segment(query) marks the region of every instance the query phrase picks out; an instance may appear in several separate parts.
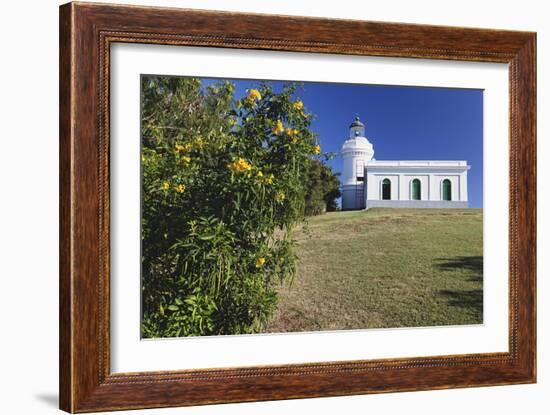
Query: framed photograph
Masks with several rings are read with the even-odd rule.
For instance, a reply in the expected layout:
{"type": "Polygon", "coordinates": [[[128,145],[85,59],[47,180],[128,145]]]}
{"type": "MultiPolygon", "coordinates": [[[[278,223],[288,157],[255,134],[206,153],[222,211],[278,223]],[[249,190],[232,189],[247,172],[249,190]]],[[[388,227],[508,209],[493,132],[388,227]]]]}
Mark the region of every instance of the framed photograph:
{"type": "Polygon", "coordinates": [[[60,407],[68,413],[528,383],[536,382],[536,64],[536,34],[525,32],[82,3],[70,3],[60,7],[60,407]]]}

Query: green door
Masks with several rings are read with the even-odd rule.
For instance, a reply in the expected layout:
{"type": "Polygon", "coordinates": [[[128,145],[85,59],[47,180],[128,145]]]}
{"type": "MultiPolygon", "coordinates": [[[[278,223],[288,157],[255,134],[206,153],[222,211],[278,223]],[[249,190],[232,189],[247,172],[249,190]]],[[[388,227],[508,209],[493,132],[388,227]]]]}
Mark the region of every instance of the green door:
{"type": "Polygon", "coordinates": [[[412,182],[412,199],[415,200],[421,200],[421,184],[419,179],[414,179],[412,182]]]}
{"type": "Polygon", "coordinates": [[[451,183],[449,179],[445,179],[442,184],[442,199],[446,201],[451,201],[451,183]]]}
{"type": "Polygon", "coordinates": [[[385,200],[391,200],[391,184],[390,180],[386,178],[386,179],[383,180],[382,185],[382,199],[385,200]]]}

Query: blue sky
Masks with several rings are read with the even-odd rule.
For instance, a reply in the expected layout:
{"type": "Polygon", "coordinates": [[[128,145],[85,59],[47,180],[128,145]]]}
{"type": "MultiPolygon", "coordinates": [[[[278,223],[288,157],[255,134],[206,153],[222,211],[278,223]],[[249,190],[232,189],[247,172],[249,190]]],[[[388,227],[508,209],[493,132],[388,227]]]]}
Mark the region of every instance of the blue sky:
{"type": "MultiPolygon", "coordinates": [[[[339,151],[348,134],[348,127],[357,114],[366,125],[366,136],[374,147],[374,157],[378,160],[466,160],[471,166],[468,176],[469,206],[478,208],[483,206],[483,91],[475,89],[416,87],[303,82],[304,88],[296,93],[303,102],[307,110],[316,116],[311,127],[318,135],[323,151],[338,153],[337,157],[329,162],[334,171],[340,172],[343,166],[339,151]]],[[[247,89],[256,87],[260,81],[250,80],[232,80],[236,86],[236,98],[245,95],[247,89]]],[[[282,82],[273,80],[275,90],[280,89],[282,82]]],[[[215,79],[203,79],[204,84],[214,83],[215,79]]]]}

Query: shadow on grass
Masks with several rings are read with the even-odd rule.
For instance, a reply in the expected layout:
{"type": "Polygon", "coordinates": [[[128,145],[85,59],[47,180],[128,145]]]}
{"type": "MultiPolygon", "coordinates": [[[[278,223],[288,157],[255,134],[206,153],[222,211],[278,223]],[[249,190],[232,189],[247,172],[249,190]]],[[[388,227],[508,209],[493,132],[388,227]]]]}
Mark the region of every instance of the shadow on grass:
{"type": "MultiPolygon", "coordinates": [[[[468,270],[468,277],[467,281],[483,283],[483,256],[463,256],[451,258],[440,258],[435,260],[439,262],[437,266],[440,270],[445,271],[468,270]]],[[[478,289],[448,290],[440,290],[439,294],[448,300],[448,304],[452,306],[467,309],[472,313],[482,316],[483,310],[483,287],[478,289]]]]}
{"type": "Polygon", "coordinates": [[[442,296],[448,299],[448,304],[455,307],[458,307],[469,310],[472,313],[481,315],[483,311],[483,292],[480,288],[480,290],[468,290],[464,291],[452,290],[442,290],[438,293],[442,296]]]}
{"type": "Polygon", "coordinates": [[[437,258],[436,261],[439,262],[436,266],[443,271],[468,270],[470,275],[468,276],[470,277],[469,281],[476,282],[483,282],[483,256],[459,256],[461,257],[447,258],[437,258]]]}

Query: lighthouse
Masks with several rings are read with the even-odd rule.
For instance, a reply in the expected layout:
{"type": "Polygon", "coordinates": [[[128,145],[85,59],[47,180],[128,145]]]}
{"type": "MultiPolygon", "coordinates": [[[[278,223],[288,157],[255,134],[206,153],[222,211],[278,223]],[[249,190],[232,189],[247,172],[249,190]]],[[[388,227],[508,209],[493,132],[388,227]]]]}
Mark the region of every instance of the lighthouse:
{"type": "Polygon", "coordinates": [[[342,146],[343,170],[341,175],[342,191],[342,210],[353,210],[377,208],[468,208],[468,188],[467,183],[469,166],[466,160],[375,160],[373,146],[365,136],[365,126],[357,116],[349,127],[349,135],[342,146]]]}
{"type": "Polygon", "coordinates": [[[366,205],[366,185],[365,168],[369,162],[373,159],[374,153],[373,146],[365,136],[365,126],[357,116],[353,122],[349,125],[349,135],[342,147],[341,152],[343,160],[343,170],[341,178],[342,182],[342,210],[352,210],[365,209],[366,205]]]}

